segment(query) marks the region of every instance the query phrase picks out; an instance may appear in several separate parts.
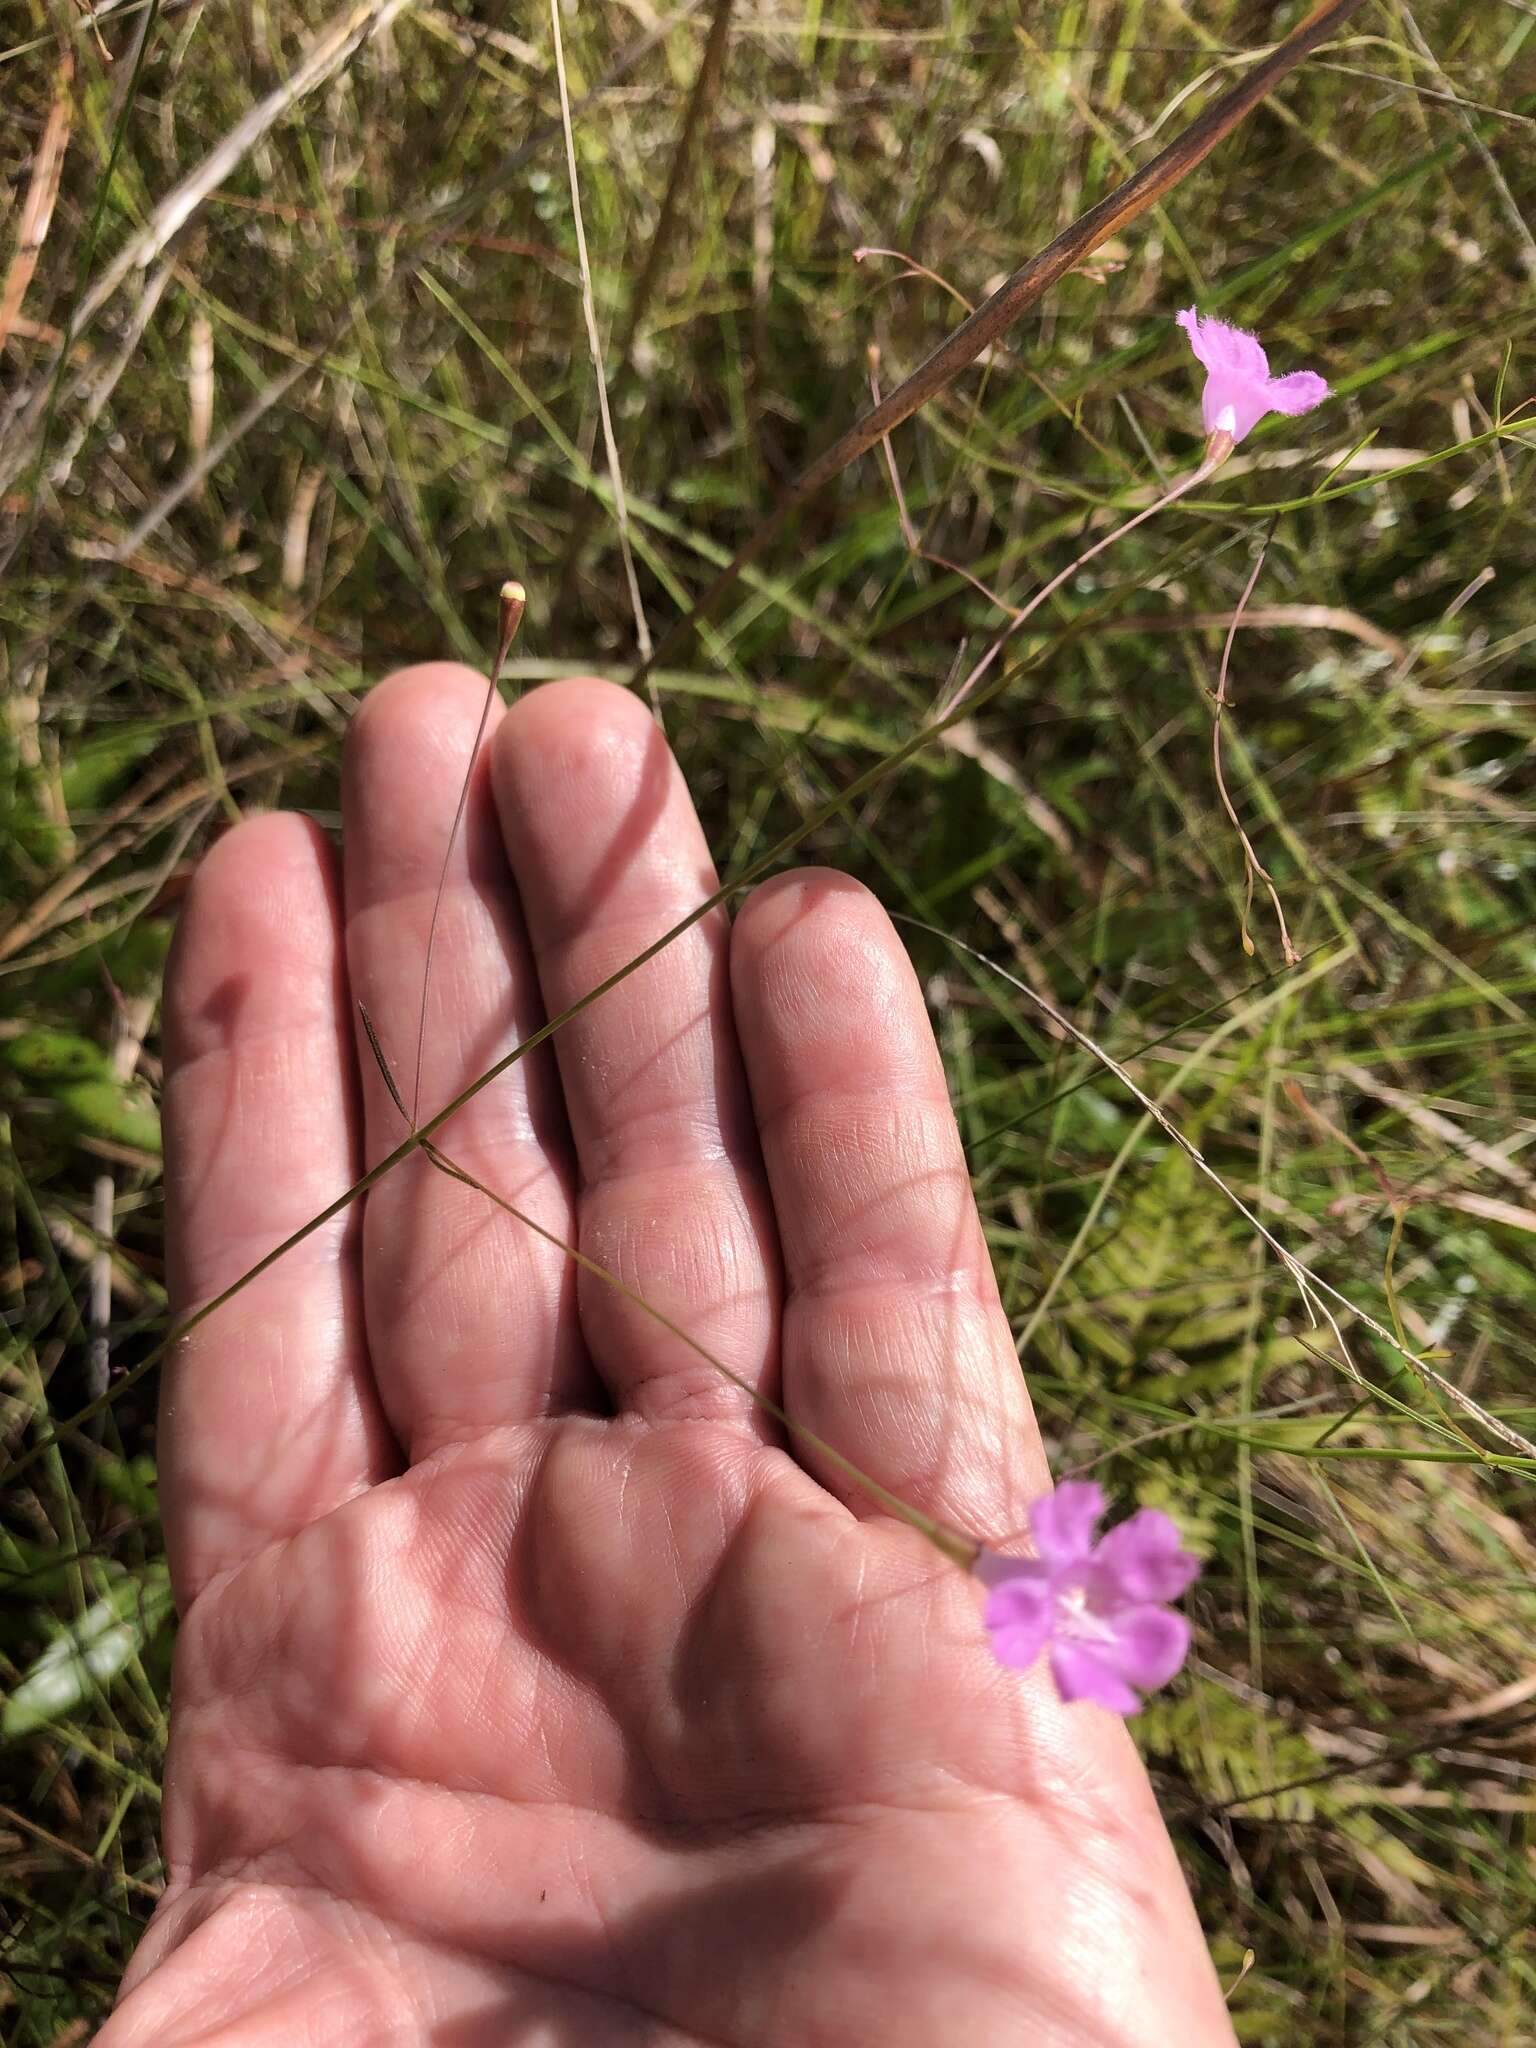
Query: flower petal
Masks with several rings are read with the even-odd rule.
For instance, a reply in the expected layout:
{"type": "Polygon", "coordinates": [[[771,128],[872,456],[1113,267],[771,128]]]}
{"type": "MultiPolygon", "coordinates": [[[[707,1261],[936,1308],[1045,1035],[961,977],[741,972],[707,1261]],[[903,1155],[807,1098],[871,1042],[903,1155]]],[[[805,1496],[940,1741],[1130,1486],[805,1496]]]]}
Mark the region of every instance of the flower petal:
{"type": "Polygon", "coordinates": [[[972,1575],[988,1590],[1004,1585],[1015,1576],[1038,1576],[1040,1568],[1038,1559],[998,1552],[982,1545],[971,1568],[972,1575]]]}
{"type": "Polygon", "coordinates": [[[1324,378],[1312,371],[1297,371],[1278,378],[1269,378],[1265,390],[1265,400],[1270,409],[1290,415],[1297,415],[1312,409],[1328,397],[1330,388],[1324,378]]]}
{"type": "Polygon", "coordinates": [[[984,1608],[984,1620],[1000,1663],[1024,1670],[1035,1662],[1049,1637],[1054,1611],[1054,1598],[1048,1569],[1035,1560],[1019,1561],[1023,1568],[991,1592],[984,1608]]]}
{"type": "Polygon", "coordinates": [[[1050,1665],[1060,1698],[1068,1702],[1085,1699],[1113,1711],[1128,1715],[1138,1712],[1142,1702],[1100,1650],[1075,1641],[1057,1639],[1051,1647],[1050,1665]]]}
{"type": "Polygon", "coordinates": [[[1255,336],[1218,320],[1201,317],[1193,307],[1177,314],[1177,323],[1185,330],[1197,359],[1209,370],[1245,378],[1264,379],[1268,377],[1268,361],[1265,351],[1255,336]]]}
{"type": "Polygon", "coordinates": [[[1091,1591],[1092,1604],[1100,1613],[1115,1607],[1174,1600],[1184,1593],[1200,1571],[1199,1560],[1183,1549],[1177,1524],[1158,1509],[1142,1509],[1107,1532],[1094,1549],[1091,1591]]]}
{"type": "Polygon", "coordinates": [[[1111,1624],[1112,1633],[1103,1640],[1088,1643],[1080,1638],[1057,1636],[1051,1644],[1050,1661],[1059,1692],[1064,1700],[1088,1699],[1123,1715],[1138,1712],[1141,1703],[1134,1688],[1151,1690],[1166,1683],[1181,1668],[1190,1647],[1191,1631],[1183,1616],[1166,1608],[1150,1605],[1123,1611],[1111,1624]]]}
{"type": "Polygon", "coordinates": [[[1084,1562],[1090,1555],[1097,1523],[1106,1509],[1103,1489],[1094,1481],[1065,1481],[1030,1507],[1030,1524],[1036,1548],[1043,1559],[1058,1567],[1084,1562]]]}
{"type": "Polygon", "coordinates": [[[1162,1606],[1149,1605],[1124,1611],[1112,1620],[1113,1644],[1105,1644],[1102,1655],[1113,1662],[1121,1677],[1146,1691],[1165,1685],[1183,1665],[1190,1646],[1191,1630],[1185,1616],[1162,1606]]]}

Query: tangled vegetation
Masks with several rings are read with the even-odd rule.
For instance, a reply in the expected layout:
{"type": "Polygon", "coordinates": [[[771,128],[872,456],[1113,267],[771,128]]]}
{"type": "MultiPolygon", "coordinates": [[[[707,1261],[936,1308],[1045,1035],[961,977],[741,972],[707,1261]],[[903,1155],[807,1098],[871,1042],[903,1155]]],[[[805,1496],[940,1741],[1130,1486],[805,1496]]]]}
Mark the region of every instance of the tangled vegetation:
{"type": "Polygon", "coordinates": [[[509,686],[591,668],[623,678],[650,634],[655,698],[729,876],[865,778],[794,850],[860,874],[910,925],[1019,1348],[1055,1466],[1172,1513],[1205,1557],[1190,1672],[1136,1723],[1247,2043],[1536,2043],[1536,1591],[1536,1278],[1536,856],[1534,849],[1536,11],[1523,0],[1372,0],[1173,188],[1073,269],[905,424],[827,483],[687,636],[664,637],[813,455],[912,370],[984,295],[1210,104],[1307,11],[1241,0],[1076,0],[1052,9],[570,4],[562,18],[587,262],[577,238],[547,14],[496,7],[145,0],[87,10],[11,0],[0,51],[8,241],[0,251],[0,536],[6,715],[0,741],[0,1270],[5,1293],[0,1550],[0,2032],[24,2048],[86,2039],[153,1903],[172,1622],[156,1510],[152,1352],[163,1330],[156,988],[190,864],[227,821],[278,802],[335,822],[338,736],[359,696],[394,666],[447,652],[483,667],[508,573],[530,593],[509,686]],[[1002,688],[884,774],[1036,588],[1199,459],[1199,382],[1173,315],[1191,302],[1262,332],[1278,365],[1321,369],[1335,395],[1319,413],[1264,422],[1216,475],[1082,570],[1012,638],[1002,688]],[[589,282],[624,490],[614,493],[582,303],[589,282]],[[1212,761],[1222,643],[1263,548],[1238,631],[1212,761]],[[1238,823],[1274,884],[1296,960],[1246,862],[1238,823]],[[1335,1295],[1323,1316],[1256,1223],[1335,1295]]]}

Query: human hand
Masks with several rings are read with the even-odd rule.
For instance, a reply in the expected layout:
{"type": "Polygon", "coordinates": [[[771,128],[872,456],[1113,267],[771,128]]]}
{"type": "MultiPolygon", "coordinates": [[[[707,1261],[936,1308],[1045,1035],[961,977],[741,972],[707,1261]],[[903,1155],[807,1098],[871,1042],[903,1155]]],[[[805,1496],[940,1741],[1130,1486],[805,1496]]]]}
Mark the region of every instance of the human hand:
{"type": "MultiPolygon", "coordinates": [[[[972,1581],[624,1296],[416,1153],[219,1310],[180,1346],[166,1377],[160,1469],[181,1611],[165,1814],[169,1882],[101,2048],[688,2044],[1209,2048],[1233,2035],[1142,1767],[1118,1720],[996,1664],[972,1581]]],[[[472,1099],[438,1134],[446,1154],[609,1271],[886,1488],[949,1525],[1000,1538],[1049,1484],[916,979],[875,899],[838,874],[798,871],[758,888],[732,926],[717,910],[472,1099]]],[[[406,1135],[354,1015],[362,1002],[410,1102],[428,925],[484,681],[435,665],[393,677],[359,711],[345,749],[343,885],[323,836],[293,816],[249,820],[214,847],[190,890],[168,988],[166,1106],[175,1306],[184,1315],[215,1295],[406,1135]]],[[[703,832],[645,706],[607,683],[567,681],[496,712],[450,864],[434,953],[421,1073],[424,1116],[684,915],[715,887],[703,832]]]]}

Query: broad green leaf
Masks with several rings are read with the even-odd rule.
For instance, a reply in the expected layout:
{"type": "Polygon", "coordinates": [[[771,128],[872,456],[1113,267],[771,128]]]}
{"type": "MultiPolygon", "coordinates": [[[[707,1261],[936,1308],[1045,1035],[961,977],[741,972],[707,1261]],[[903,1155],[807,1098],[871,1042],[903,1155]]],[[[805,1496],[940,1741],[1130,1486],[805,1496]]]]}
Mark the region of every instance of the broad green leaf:
{"type": "Polygon", "coordinates": [[[34,1027],[23,1031],[3,1045],[3,1057],[16,1071],[28,1079],[45,1084],[98,1078],[109,1074],[108,1056],[95,1043],[75,1033],[43,1027],[34,1027]]]}
{"type": "Polygon", "coordinates": [[[161,1130],[157,1110],[140,1094],[109,1076],[74,1082],[55,1090],[58,1099],[68,1110],[83,1132],[146,1152],[158,1154],[161,1148],[161,1130]]]}

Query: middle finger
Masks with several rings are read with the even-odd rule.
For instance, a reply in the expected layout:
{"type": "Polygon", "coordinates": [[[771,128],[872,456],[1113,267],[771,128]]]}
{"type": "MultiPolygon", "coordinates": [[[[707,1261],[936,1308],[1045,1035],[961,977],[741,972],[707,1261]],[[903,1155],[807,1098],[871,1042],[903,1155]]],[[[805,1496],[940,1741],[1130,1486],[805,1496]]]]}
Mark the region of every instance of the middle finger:
{"type": "MultiPolygon", "coordinates": [[[[779,1281],[777,1239],[735,1034],[728,976],[728,921],[721,907],[561,1028],[554,1038],[577,1155],[582,1250],[680,1326],[750,1385],[769,1392],[776,1358],[779,1281]]],[[[639,699],[612,684],[584,677],[544,686],[511,709],[493,744],[493,783],[549,1016],[566,1009],[687,915],[717,887],[715,873],[693,804],[664,739],[639,699]]],[[[653,1420],[699,1415],[737,1419],[763,1433],[763,1412],[695,1352],[596,1275],[585,1271],[578,1282],[582,1322],[592,1355],[617,1404],[653,1420]]]]}

